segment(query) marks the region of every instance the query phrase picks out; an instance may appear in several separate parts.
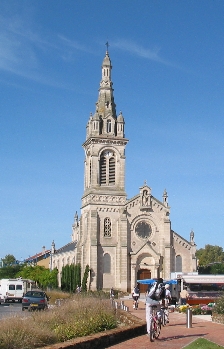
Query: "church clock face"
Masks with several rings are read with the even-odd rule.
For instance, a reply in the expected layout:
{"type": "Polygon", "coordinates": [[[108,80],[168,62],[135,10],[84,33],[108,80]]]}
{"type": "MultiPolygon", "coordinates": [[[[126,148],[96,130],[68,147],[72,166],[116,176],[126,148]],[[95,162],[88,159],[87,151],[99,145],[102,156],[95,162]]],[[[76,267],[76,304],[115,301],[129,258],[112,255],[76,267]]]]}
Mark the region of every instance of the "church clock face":
{"type": "Polygon", "coordinates": [[[137,235],[138,236],[143,239],[146,239],[151,235],[152,231],[151,226],[147,223],[144,221],[142,221],[138,223],[135,228],[135,232],[137,235]]]}

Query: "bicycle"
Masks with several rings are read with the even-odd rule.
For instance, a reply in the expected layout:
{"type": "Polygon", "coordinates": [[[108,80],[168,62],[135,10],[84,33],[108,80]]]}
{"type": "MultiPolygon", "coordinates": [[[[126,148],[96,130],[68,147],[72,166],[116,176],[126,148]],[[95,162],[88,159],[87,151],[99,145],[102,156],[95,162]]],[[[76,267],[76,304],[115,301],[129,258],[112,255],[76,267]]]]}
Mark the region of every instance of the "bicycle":
{"type": "Polygon", "coordinates": [[[133,299],[133,309],[137,310],[138,308],[138,297],[134,296],[133,299]]]}
{"type": "Polygon", "coordinates": [[[150,333],[150,341],[154,341],[154,339],[158,339],[159,335],[160,335],[161,325],[161,321],[158,316],[157,313],[156,308],[157,310],[157,305],[152,305],[152,317],[150,333]]]}
{"type": "Polygon", "coordinates": [[[169,312],[167,307],[165,306],[161,306],[161,317],[162,315],[161,322],[164,327],[168,322],[169,324],[169,312]]]}

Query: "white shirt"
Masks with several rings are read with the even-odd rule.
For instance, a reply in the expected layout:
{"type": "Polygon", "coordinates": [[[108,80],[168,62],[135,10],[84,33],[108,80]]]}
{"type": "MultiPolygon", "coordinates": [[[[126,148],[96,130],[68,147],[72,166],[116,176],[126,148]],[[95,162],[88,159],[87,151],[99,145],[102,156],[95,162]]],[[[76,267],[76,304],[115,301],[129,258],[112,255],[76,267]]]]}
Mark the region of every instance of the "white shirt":
{"type": "Polygon", "coordinates": [[[135,291],[135,287],[132,292],[132,296],[139,296],[139,292],[140,292],[139,290],[137,294],[135,291]]]}
{"type": "Polygon", "coordinates": [[[169,289],[166,289],[165,294],[166,298],[172,299],[171,298],[171,293],[169,289]]]}

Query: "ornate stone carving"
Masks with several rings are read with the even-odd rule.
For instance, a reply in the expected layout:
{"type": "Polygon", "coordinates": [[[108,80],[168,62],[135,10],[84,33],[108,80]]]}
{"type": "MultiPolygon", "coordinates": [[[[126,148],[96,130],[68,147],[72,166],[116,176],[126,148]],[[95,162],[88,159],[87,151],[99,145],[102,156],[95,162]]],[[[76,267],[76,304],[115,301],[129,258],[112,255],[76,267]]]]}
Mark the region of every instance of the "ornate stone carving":
{"type": "Polygon", "coordinates": [[[125,204],[126,200],[126,198],[122,196],[118,196],[104,195],[90,195],[83,199],[83,202],[85,203],[89,202],[100,203],[104,203],[104,202],[108,203],[112,203],[125,204]],[[85,198],[86,200],[85,202],[84,200],[85,198]]]}

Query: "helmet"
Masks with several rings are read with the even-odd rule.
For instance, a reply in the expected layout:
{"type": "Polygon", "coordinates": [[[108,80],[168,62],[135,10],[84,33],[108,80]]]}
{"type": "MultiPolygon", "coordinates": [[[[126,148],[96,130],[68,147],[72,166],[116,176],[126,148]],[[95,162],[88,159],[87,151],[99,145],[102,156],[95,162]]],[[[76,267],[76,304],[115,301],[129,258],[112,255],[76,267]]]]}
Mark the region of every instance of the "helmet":
{"type": "Polygon", "coordinates": [[[169,289],[170,285],[168,284],[166,284],[165,287],[165,289],[169,289]]]}

